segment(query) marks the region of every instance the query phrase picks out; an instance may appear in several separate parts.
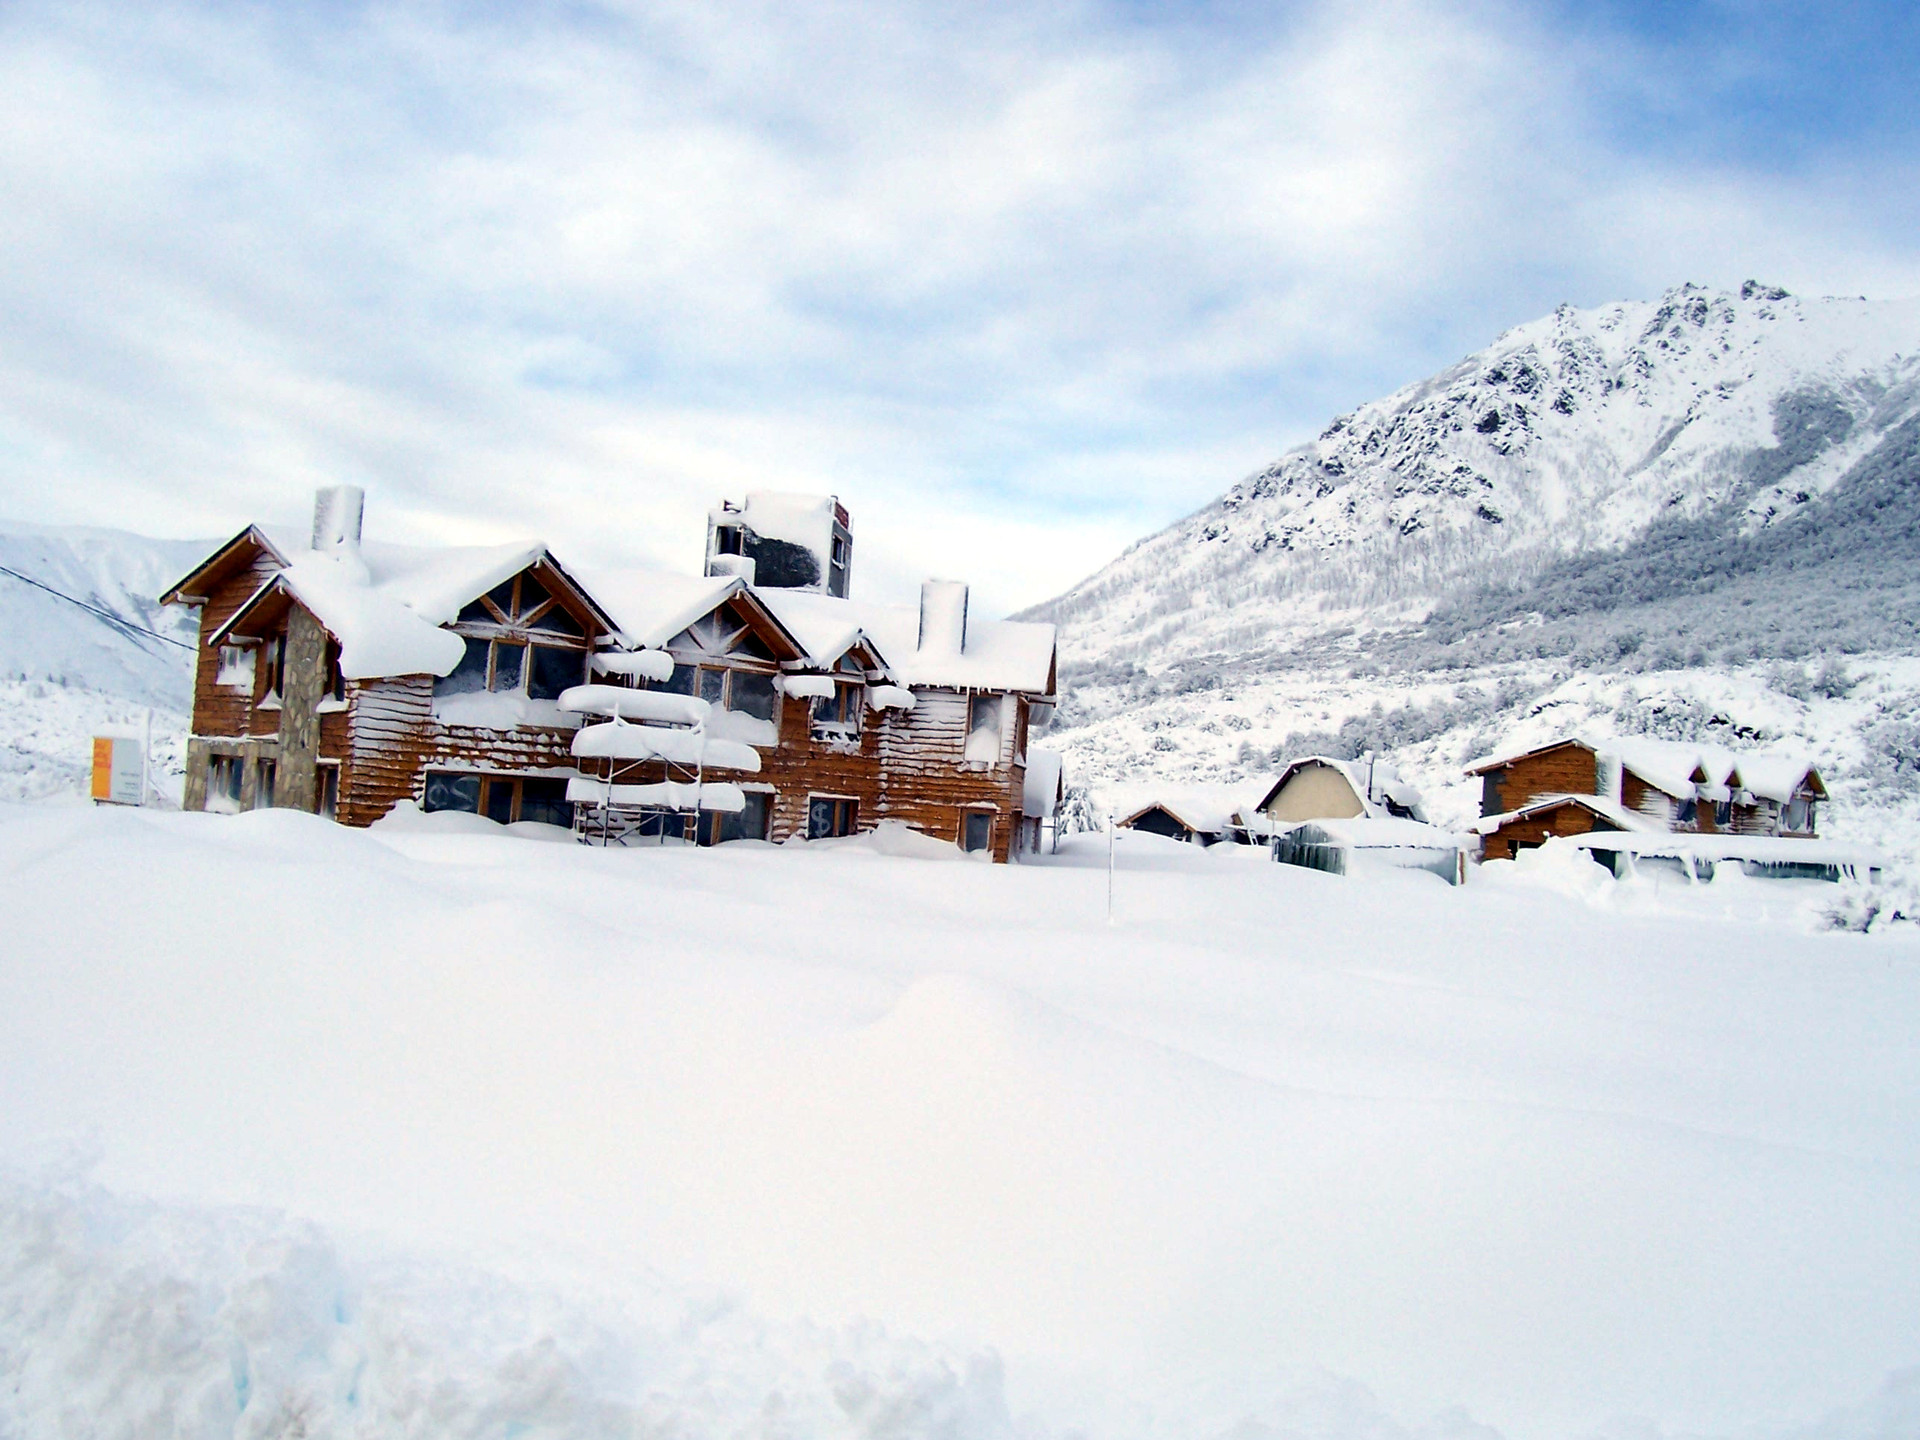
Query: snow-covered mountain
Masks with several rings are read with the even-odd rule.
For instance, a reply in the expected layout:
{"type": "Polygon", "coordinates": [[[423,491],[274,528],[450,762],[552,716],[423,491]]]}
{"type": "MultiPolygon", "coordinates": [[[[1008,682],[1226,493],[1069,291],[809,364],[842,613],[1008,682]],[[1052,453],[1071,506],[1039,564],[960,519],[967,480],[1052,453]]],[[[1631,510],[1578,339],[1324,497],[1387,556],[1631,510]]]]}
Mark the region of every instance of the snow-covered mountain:
{"type": "Polygon", "coordinates": [[[1394,750],[1453,799],[1440,810],[1457,821],[1472,810],[1456,769],[1466,750],[1531,725],[1543,706],[1553,727],[1595,724],[1807,750],[1844,774],[1880,769],[1920,790],[1920,763],[1895,744],[1920,714],[1907,656],[1920,655],[1920,303],[1800,298],[1751,281],[1734,293],[1683,285],[1654,301],[1555,310],[1435,376],[1334,420],[1324,432],[1029,615],[1060,624],[1066,703],[1053,737],[1087,779],[1232,779],[1302,747],[1394,750]]]}
{"type": "Polygon", "coordinates": [[[0,573],[0,597],[0,800],[79,792],[88,769],[92,734],[140,726],[152,708],[159,776],[177,775],[191,691],[191,652],[142,632],[155,631],[191,643],[197,615],[157,605],[157,596],[211,548],[211,542],[157,540],[113,530],[0,522],[0,573]],[[64,600],[39,585],[73,598],[64,600]]]}

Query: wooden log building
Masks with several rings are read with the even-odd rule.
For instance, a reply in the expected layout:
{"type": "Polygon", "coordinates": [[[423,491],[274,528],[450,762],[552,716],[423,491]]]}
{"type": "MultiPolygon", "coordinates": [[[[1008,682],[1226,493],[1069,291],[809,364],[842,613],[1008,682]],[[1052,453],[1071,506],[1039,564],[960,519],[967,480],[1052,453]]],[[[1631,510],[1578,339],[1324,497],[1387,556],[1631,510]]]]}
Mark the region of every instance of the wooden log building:
{"type": "Polygon", "coordinates": [[[1816,769],[1802,760],[1637,738],[1594,742],[1569,736],[1521,751],[1477,761],[1465,773],[1482,781],[1480,833],[1483,859],[1507,859],[1550,838],[1608,831],[1816,839],[1817,809],[1828,793],[1816,769]]]}
{"type": "Polygon", "coordinates": [[[340,486],[320,493],[310,542],[249,525],[161,597],[202,612],[185,804],[190,809],[295,808],[366,826],[407,800],[426,810],[466,810],[500,821],[569,824],[583,840],[824,838],[864,832],[889,819],[1003,862],[1031,848],[1039,828],[1028,824],[1029,729],[1056,703],[1057,667],[1053,626],[973,618],[963,583],[927,581],[918,607],[869,606],[844,598],[851,561],[851,524],[836,500],[756,495],[709,527],[706,576],[634,571],[587,575],[568,569],[541,544],[420,550],[362,544],[362,492],[340,486]],[[778,557],[783,585],[755,584],[756,557],[778,557]],[[754,519],[798,536],[755,534],[754,519]],[[802,564],[814,528],[823,553],[802,564]]]}

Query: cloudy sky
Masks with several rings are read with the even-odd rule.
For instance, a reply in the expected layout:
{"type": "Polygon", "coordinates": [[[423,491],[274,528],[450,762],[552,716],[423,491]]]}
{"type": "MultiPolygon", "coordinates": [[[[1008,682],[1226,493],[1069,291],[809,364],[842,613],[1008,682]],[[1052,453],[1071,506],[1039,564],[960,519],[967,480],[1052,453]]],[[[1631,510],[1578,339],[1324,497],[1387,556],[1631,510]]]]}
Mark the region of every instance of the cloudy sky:
{"type": "Polygon", "coordinates": [[[1584,305],[1753,276],[1806,293],[1920,294],[1920,26],[1910,5],[1704,5],[945,3],[32,4],[0,4],[0,517],[197,537],[305,514],[314,485],[350,480],[369,487],[369,534],[412,540],[538,535],[580,560],[697,565],[706,505],[750,488],[835,491],[855,514],[857,594],[898,599],[926,572],[969,577],[996,610],[1045,598],[1319,429],[1331,415],[1427,373],[1565,300],[1584,305]]]}

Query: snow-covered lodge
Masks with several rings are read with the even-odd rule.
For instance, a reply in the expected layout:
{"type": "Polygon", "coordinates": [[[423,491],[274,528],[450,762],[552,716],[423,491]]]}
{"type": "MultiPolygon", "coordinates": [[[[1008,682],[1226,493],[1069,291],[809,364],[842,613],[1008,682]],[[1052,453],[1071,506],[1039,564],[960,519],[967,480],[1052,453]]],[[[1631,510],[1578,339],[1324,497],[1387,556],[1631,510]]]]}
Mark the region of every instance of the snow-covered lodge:
{"type": "Polygon", "coordinates": [[[1837,862],[1807,846],[1781,848],[1774,842],[1815,840],[1818,808],[1828,795],[1818,771],[1805,760],[1639,738],[1599,740],[1566,737],[1515,752],[1484,758],[1466,769],[1482,782],[1480,833],[1483,859],[1506,859],[1555,837],[1585,837],[1578,842],[1615,862],[1620,854],[1673,851],[1672,837],[1711,837],[1683,847],[1700,859],[1739,858],[1751,864],[1832,868],[1837,862]]]}
{"type": "Polygon", "coordinates": [[[499,821],[565,824],[590,841],[675,836],[700,842],[850,835],[891,819],[1003,862],[1036,844],[1061,790],[1057,764],[1028,752],[1029,728],[1056,700],[1054,627],[973,617],[964,583],[928,580],[917,608],[864,605],[848,599],[852,538],[846,511],[832,498],[754,495],[711,514],[704,576],[647,571],[583,572],[564,565],[542,544],[419,549],[361,543],[362,492],[340,486],[320,493],[311,541],[249,525],[161,597],[202,612],[185,803],[189,809],[298,808],[365,826],[407,800],[427,810],[468,810],[499,821]]]}

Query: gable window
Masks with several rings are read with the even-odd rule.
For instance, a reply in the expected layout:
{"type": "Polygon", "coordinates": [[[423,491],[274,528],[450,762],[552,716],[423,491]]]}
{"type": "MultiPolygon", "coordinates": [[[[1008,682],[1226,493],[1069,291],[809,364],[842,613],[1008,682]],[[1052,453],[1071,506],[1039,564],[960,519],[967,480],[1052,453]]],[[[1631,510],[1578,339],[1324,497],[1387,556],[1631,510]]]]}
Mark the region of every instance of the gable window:
{"type": "Polygon", "coordinates": [[[286,640],[284,635],[275,635],[266,640],[263,647],[265,690],[263,699],[278,699],[283,690],[286,640]]]}
{"type": "Polygon", "coordinates": [[[812,724],[816,730],[840,732],[854,732],[859,730],[862,710],[863,684],[838,681],[831,697],[816,697],[812,703],[812,724]]]}
{"type": "Polygon", "coordinates": [[[775,716],[778,696],[774,687],[772,676],[748,671],[736,671],[731,674],[729,708],[771,723],[775,716]]]}
{"type": "Polygon", "coordinates": [[[969,762],[990,764],[999,761],[1001,750],[1002,701],[999,695],[974,695],[970,701],[968,734],[965,746],[965,759],[969,762]]]}
{"type": "Polygon", "coordinates": [[[726,686],[726,671],[722,669],[704,667],[699,670],[697,694],[699,698],[718,708],[723,706],[726,686]]]}
{"type": "Polygon", "coordinates": [[[230,645],[219,646],[215,681],[217,685],[241,688],[251,692],[254,686],[256,651],[252,646],[230,645]]]}
{"type": "Polygon", "coordinates": [[[527,689],[530,698],[554,700],[567,689],[582,684],[585,674],[586,652],[577,650],[537,644],[531,647],[532,660],[527,689]]]}
{"type": "Polygon", "coordinates": [[[857,801],[850,798],[814,795],[809,797],[808,816],[808,839],[819,839],[853,835],[857,816],[857,801]]]}
{"type": "Polygon", "coordinates": [[[993,842],[993,826],[994,816],[992,812],[975,810],[964,813],[961,831],[961,848],[969,853],[991,850],[993,842]]]}

